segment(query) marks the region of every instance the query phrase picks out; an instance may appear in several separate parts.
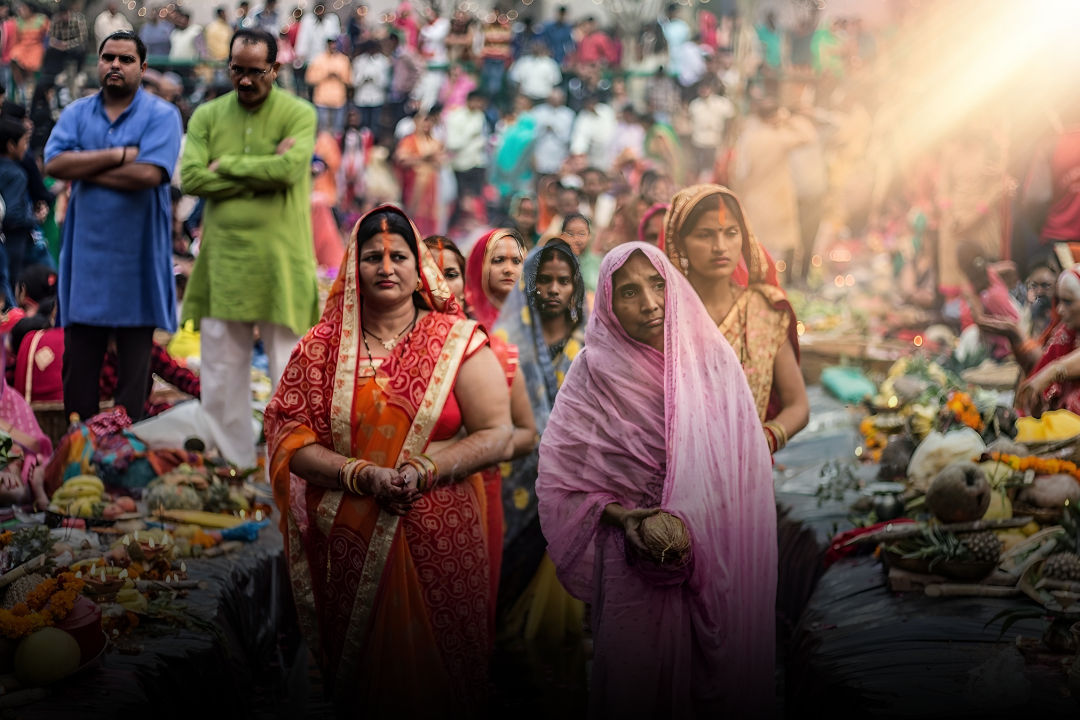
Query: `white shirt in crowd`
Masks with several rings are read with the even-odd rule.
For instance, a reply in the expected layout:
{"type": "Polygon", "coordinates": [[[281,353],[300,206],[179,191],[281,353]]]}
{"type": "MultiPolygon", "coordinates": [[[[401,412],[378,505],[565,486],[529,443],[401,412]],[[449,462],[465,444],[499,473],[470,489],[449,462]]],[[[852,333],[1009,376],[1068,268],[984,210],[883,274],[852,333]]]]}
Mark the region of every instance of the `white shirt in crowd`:
{"type": "Polygon", "coordinates": [[[467,107],[459,107],[449,113],[445,120],[447,140],[446,146],[451,155],[451,166],[457,173],[488,166],[485,151],[486,142],[485,131],[486,119],[483,112],[471,110],[467,107]]]}
{"type": "Polygon", "coordinates": [[[174,28],[170,35],[170,49],[169,60],[174,61],[195,61],[199,59],[199,53],[194,41],[203,33],[203,26],[192,23],[185,29],[174,28]]]}
{"type": "Polygon", "coordinates": [[[354,87],[353,103],[362,107],[372,107],[379,106],[385,103],[387,89],[389,85],[391,64],[389,58],[379,52],[378,54],[361,54],[354,59],[352,67],[354,87]]]}
{"type": "Polygon", "coordinates": [[[94,31],[98,47],[109,36],[116,32],[133,30],[132,26],[128,19],[122,13],[118,12],[114,15],[107,10],[105,10],[97,16],[94,25],[94,31]]]}
{"type": "Polygon", "coordinates": [[[696,97],[690,103],[688,109],[689,117],[692,128],[691,143],[694,147],[703,148],[716,148],[721,144],[727,119],[736,117],[736,108],[730,100],[722,96],[714,94],[706,98],[696,97]]]}
{"type": "Polygon", "coordinates": [[[609,168],[613,161],[611,150],[617,126],[617,118],[614,110],[606,104],[599,102],[591,113],[583,109],[576,118],[573,129],[570,150],[572,155],[586,155],[590,166],[600,168],[609,168]]]}
{"type": "Polygon", "coordinates": [[[439,17],[433,22],[423,27],[420,31],[420,37],[421,53],[427,62],[434,65],[444,65],[448,63],[446,40],[451,28],[450,19],[443,17],[439,17]]]}
{"type": "Polygon", "coordinates": [[[539,55],[525,55],[512,64],[509,72],[511,80],[519,85],[520,91],[529,98],[540,101],[546,100],[550,96],[553,89],[562,82],[562,75],[559,66],[551,57],[539,55]]]}
{"type": "Polygon", "coordinates": [[[545,103],[534,107],[532,113],[536,126],[534,153],[534,164],[537,171],[542,174],[550,174],[557,173],[568,156],[575,117],[573,110],[563,104],[557,108],[545,103]]]}
{"type": "Polygon", "coordinates": [[[703,77],[707,70],[704,47],[692,42],[685,42],[671,55],[672,61],[676,66],[678,83],[683,87],[691,87],[703,77]]]}
{"type": "Polygon", "coordinates": [[[337,15],[330,12],[325,12],[321,21],[316,19],[314,13],[303,14],[300,23],[295,51],[298,57],[306,61],[312,59],[325,52],[327,40],[338,38],[341,34],[341,28],[340,21],[337,15]]]}
{"type": "Polygon", "coordinates": [[[628,150],[634,157],[639,159],[644,157],[644,143],[646,134],[644,129],[638,122],[628,123],[619,122],[616,128],[616,138],[612,147],[612,157],[617,158],[628,150]]]}

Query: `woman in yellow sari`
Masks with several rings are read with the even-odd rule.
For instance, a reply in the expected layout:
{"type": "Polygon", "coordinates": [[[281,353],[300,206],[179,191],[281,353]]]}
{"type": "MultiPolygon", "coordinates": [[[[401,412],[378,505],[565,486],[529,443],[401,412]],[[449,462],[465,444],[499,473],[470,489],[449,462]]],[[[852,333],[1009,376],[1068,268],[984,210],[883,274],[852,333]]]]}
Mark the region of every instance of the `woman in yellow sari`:
{"type": "Polygon", "coordinates": [[[670,260],[688,279],[739,358],[752,393],[770,450],[775,453],[806,425],[809,417],[809,404],[799,364],[796,318],[783,290],[779,287],[772,261],[753,235],[750,225],[736,196],[726,188],[712,183],[688,187],[675,195],[665,219],[665,249],[670,260]]]}
{"type": "Polygon", "coordinates": [[[265,416],[272,481],[286,539],[289,572],[300,624],[339,714],[415,717],[469,717],[485,715],[491,566],[487,544],[485,492],[477,471],[507,459],[512,426],[503,372],[476,322],[465,319],[430,253],[406,215],[386,205],[364,216],[354,229],[345,262],[320,322],[298,345],[265,416]],[[455,441],[463,426],[468,436],[455,441]]]}

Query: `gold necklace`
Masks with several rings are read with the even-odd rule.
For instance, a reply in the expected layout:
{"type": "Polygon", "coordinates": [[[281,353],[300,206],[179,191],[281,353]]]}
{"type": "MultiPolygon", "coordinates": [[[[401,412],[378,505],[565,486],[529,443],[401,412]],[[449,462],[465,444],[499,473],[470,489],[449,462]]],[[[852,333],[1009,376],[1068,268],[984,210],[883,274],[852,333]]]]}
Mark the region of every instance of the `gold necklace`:
{"type": "MultiPolygon", "coordinates": [[[[415,325],[418,318],[419,308],[414,308],[414,318],[408,325],[393,338],[389,340],[385,340],[376,335],[365,328],[362,328],[364,335],[370,335],[381,343],[387,351],[392,351],[399,342],[402,336],[415,325]]],[[[365,348],[367,348],[366,336],[364,339],[365,348]]],[[[368,348],[369,358],[370,360],[370,351],[368,348]]]]}

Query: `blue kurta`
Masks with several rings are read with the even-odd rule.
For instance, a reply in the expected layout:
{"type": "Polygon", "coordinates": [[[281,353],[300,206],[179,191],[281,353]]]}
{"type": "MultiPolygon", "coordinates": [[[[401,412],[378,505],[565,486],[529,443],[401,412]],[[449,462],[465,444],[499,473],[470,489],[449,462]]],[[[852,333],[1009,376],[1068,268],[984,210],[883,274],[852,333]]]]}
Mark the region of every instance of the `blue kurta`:
{"type": "Polygon", "coordinates": [[[62,152],[96,150],[127,146],[139,146],[137,162],[160,166],[165,172],[160,186],[138,191],[118,191],[86,181],[74,181],[63,229],[59,269],[58,320],[64,327],[73,323],[109,327],[151,326],[171,331],[176,330],[175,293],[172,259],[172,211],[168,179],[173,173],[179,157],[182,129],[178,108],[139,88],[129,107],[112,123],[106,114],[100,94],[78,100],[64,110],[48,141],[45,152],[46,163],[62,152]]]}

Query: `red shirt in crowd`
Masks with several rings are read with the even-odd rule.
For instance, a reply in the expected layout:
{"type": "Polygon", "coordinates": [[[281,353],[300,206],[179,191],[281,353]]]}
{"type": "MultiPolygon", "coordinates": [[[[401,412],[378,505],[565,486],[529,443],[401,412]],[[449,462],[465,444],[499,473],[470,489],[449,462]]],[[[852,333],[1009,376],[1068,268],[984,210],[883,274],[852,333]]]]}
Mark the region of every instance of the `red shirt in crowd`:
{"type": "Polygon", "coordinates": [[[1061,134],[1058,138],[1050,160],[1053,189],[1052,202],[1041,236],[1044,242],[1057,241],[1080,241],[1080,128],[1074,128],[1061,134]]]}

